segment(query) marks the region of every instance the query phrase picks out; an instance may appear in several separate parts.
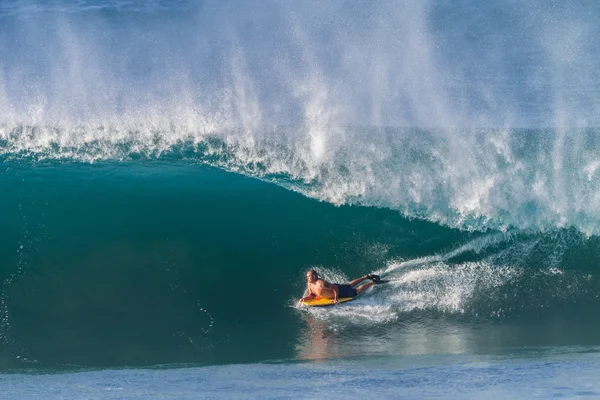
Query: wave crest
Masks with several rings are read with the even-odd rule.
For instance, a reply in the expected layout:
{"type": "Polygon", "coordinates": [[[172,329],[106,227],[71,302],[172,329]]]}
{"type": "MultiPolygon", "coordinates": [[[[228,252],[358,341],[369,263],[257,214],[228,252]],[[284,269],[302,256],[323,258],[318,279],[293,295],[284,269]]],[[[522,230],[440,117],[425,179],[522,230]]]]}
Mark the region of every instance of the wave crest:
{"type": "Polygon", "coordinates": [[[61,127],[16,125],[0,127],[0,154],[4,160],[14,162],[67,161],[88,162],[111,161],[164,161],[200,163],[271,181],[312,198],[337,204],[357,204],[395,209],[410,217],[422,218],[460,229],[473,230],[520,228],[525,229],[553,229],[573,226],[589,235],[599,234],[600,213],[595,205],[600,203],[600,175],[598,171],[600,147],[597,129],[566,131],[557,130],[428,130],[412,128],[371,128],[348,126],[333,126],[317,135],[312,127],[275,127],[254,132],[220,127],[209,119],[196,125],[169,123],[61,127]]]}

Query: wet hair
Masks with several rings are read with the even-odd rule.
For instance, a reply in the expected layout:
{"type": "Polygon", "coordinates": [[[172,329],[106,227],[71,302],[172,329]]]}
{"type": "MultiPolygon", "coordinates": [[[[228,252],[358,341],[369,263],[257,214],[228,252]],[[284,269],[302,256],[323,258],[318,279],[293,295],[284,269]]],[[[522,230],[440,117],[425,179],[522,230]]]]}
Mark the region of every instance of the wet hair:
{"type": "Polygon", "coordinates": [[[318,274],[316,270],[312,269],[311,269],[308,271],[307,272],[314,274],[318,277],[318,274]]]}

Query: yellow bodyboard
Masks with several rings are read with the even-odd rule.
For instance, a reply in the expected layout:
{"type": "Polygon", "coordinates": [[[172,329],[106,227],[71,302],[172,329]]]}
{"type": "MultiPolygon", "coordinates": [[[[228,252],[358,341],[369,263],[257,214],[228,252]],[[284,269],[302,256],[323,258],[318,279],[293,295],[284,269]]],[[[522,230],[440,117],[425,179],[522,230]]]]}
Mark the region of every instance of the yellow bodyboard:
{"type": "MultiPolygon", "coordinates": [[[[302,304],[303,304],[310,307],[327,306],[334,305],[334,300],[329,298],[326,298],[316,297],[311,299],[303,301],[302,304]]],[[[338,298],[338,303],[341,303],[349,301],[354,300],[355,297],[345,297],[343,298],[338,298]]]]}

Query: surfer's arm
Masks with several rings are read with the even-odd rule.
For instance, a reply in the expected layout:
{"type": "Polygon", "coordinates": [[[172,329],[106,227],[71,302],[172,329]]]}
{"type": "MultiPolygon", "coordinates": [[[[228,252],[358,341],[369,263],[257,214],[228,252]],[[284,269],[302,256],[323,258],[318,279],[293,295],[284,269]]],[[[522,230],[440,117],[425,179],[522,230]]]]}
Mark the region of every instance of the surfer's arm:
{"type": "Polygon", "coordinates": [[[333,290],[332,291],[334,295],[334,303],[337,303],[338,301],[338,295],[339,289],[337,285],[336,284],[326,283],[325,282],[324,287],[325,287],[331,290],[333,290]]]}
{"type": "Polygon", "coordinates": [[[309,286],[307,286],[307,288],[304,293],[305,295],[308,291],[308,294],[301,298],[300,301],[300,302],[311,299],[315,297],[315,294],[311,291],[309,286]]]}

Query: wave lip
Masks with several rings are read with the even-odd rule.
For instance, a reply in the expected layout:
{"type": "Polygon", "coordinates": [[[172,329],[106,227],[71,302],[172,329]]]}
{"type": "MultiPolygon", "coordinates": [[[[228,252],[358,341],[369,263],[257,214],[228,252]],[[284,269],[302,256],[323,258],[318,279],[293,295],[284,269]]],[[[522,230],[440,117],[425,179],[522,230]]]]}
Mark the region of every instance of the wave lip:
{"type": "Polygon", "coordinates": [[[560,130],[472,130],[452,132],[439,130],[343,127],[333,129],[320,149],[315,149],[312,131],[305,127],[287,127],[250,134],[242,130],[219,130],[216,124],[202,123],[190,131],[190,126],[169,124],[152,126],[143,123],[138,125],[54,127],[43,126],[5,125],[0,128],[0,154],[7,161],[33,162],[58,160],[79,162],[165,160],[176,162],[201,163],[268,180],[310,197],[336,204],[356,204],[394,209],[409,217],[421,218],[464,230],[507,229],[511,227],[542,230],[573,226],[590,236],[600,233],[600,173],[598,130],[576,130],[566,133],[560,130]]]}

